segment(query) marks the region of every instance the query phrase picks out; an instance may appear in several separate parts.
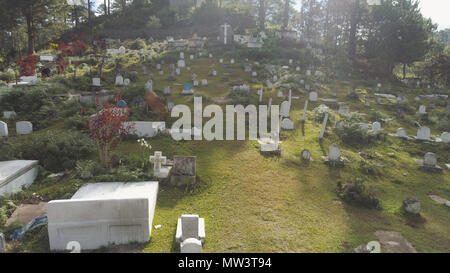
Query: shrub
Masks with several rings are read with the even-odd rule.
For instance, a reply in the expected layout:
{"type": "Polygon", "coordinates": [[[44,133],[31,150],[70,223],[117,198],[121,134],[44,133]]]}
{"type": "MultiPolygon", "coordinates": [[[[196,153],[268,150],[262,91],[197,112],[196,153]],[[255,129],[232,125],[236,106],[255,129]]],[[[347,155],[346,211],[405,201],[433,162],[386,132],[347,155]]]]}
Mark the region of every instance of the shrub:
{"type": "Polygon", "coordinates": [[[326,114],[328,113],[328,124],[334,124],[334,111],[325,105],[322,104],[315,108],[312,112],[312,119],[316,121],[317,122],[323,122],[323,118],[324,119],[326,114]]]}
{"type": "Polygon", "coordinates": [[[359,144],[364,143],[367,141],[368,135],[366,131],[362,128],[361,128],[360,124],[354,122],[350,122],[344,121],[342,124],[342,128],[339,132],[339,135],[342,141],[343,142],[347,144],[359,144]]]}
{"type": "Polygon", "coordinates": [[[134,50],[138,50],[147,48],[146,47],[146,44],[145,40],[142,39],[142,38],[138,38],[134,40],[129,43],[129,47],[134,50]]]}
{"type": "Polygon", "coordinates": [[[48,131],[43,134],[34,134],[16,139],[8,142],[2,146],[2,152],[0,155],[0,160],[22,159],[35,160],[39,160],[39,164],[49,171],[57,172],[74,168],[77,160],[84,159],[91,155],[94,151],[94,143],[85,135],[76,131],[48,131]]]}
{"type": "Polygon", "coordinates": [[[381,204],[377,197],[373,193],[366,189],[365,185],[361,179],[356,179],[356,181],[342,184],[341,182],[338,182],[337,189],[337,193],[340,198],[346,202],[350,204],[354,204],[365,207],[373,209],[373,208],[377,209],[381,209],[381,204]]]}

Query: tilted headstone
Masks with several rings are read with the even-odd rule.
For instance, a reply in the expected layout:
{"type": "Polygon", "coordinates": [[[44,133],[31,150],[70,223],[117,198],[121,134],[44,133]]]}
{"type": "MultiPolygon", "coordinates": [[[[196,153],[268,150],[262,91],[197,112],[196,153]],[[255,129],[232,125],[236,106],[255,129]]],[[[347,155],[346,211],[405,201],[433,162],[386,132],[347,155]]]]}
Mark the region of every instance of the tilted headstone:
{"type": "Polygon", "coordinates": [[[16,133],[19,135],[27,135],[32,133],[33,131],[33,126],[31,122],[27,121],[21,121],[16,123],[16,133]]]}

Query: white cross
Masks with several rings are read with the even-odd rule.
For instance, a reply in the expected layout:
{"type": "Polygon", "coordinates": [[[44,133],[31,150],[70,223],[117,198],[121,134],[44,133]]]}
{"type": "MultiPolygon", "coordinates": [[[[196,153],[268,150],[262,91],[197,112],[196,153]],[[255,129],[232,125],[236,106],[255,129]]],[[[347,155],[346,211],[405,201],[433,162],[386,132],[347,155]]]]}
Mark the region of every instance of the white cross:
{"type": "Polygon", "coordinates": [[[154,173],[159,173],[161,168],[161,164],[166,164],[166,157],[164,156],[162,156],[162,152],[158,151],[157,150],[154,154],[154,156],[150,156],[150,162],[154,164],[154,173]]]}
{"type": "Polygon", "coordinates": [[[226,22],[225,24],[220,27],[223,27],[224,29],[224,44],[227,44],[227,33],[228,27],[230,27],[230,25],[228,25],[226,22]]]}

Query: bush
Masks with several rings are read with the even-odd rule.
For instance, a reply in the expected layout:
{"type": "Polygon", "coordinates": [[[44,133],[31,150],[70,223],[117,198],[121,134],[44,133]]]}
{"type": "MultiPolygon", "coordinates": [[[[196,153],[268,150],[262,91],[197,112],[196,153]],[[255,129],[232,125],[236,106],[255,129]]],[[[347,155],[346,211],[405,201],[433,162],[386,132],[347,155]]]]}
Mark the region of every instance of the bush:
{"type": "Polygon", "coordinates": [[[326,123],[331,125],[334,124],[334,111],[325,105],[322,104],[315,108],[312,112],[312,119],[317,122],[323,122],[324,119],[326,114],[328,113],[328,123],[326,123]]]}
{"type": "Polygon", "coordinates": [[[25,88],[19,88],[5,94],[0,102],[0,106],[5,109],[9,109],[13,110],[18,113],[22,112],[26,112],[28,113],[32,112],[37,111],[44,105],[53,105],[44,87],[39,87],[29,88],[23,87],[25,88]]]}
{"type": "Polygon", "coordinates": [[[138,38],[134,40],[129,43],[129,47],[134,50],[138,50],[147,48],[146,47],[146,44],[145,40],[142,39],[142,38],[138,38]]]}
{"type": "Polygon", "coordinates": [[[353,122],[344,121],[342,124],[342,128],[339,132],[339,135],[342,141],[343,142],[347,144],[359,144],[367,142],[368,136],[367,132],[362,128],[361,127],[359,123],[353,122]]]}
{"type": "Polygon", "coordinates": [[[84,159],[88,157],[95,151],[95,147],[91,139],[82,133],[75,131],[49,131],[43,134],[34,134],[24,137],[14,139],[15,141],[9,141],[2,146],[2,152],[0,155],[0,160],[24,159],[33,160],[39,160],[39,164],[49,171],[56,172],[73,169],[77,160],[84,159]]]}
{"type": "Polygon", "coordinates": [[[362,180],[356,178],[355,182],[341,184],[343,183],[338,182],[337,191],[338,196],[343,200],[348,203],[357,205],[362,206],[373,209],[381,209],[381,203],[375,195],[371,192],[367,190],[365,185],[362,180]]]}

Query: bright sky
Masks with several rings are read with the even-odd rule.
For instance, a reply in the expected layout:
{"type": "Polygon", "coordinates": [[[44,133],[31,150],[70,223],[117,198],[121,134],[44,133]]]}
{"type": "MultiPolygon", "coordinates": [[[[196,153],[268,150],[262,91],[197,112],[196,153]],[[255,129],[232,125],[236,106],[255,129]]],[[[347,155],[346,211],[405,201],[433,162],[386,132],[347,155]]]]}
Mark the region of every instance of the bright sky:
{"type": "MultiPolygon", "coordinates": [[[[438,29],[441,30],[441,29],[450,28],[450,14],[449,16],[450,8],[450,0],[420,0],[420,7],[423,15],[428,18],[431,18],[433,22],[439,25],[438,29]]],[[[300,8],[300,0],[294,0],[298,9],[300,8]]],[[[103,0],[95,0],[97,6],[103,2],[103,0]]]]}
{"type": "MultiPolygon", "coordinates": [[[[439,30],[443,29],[450,28],[450,14],[449,16],[450,8],[450,0],[420,0],[420,8],[423,15],[427,18],[431,18],[433,22],[439,24],[438,28],[439,30]]],[[[300,10],[301,3],[300,5],[301,0],[294,0],[296,3],[296,8],[300,10]]]]}

